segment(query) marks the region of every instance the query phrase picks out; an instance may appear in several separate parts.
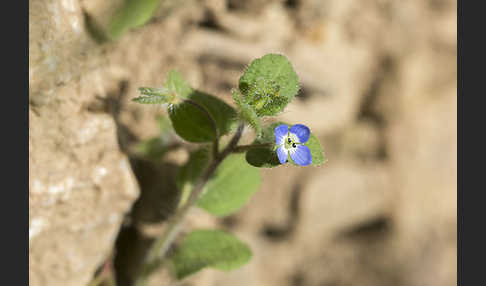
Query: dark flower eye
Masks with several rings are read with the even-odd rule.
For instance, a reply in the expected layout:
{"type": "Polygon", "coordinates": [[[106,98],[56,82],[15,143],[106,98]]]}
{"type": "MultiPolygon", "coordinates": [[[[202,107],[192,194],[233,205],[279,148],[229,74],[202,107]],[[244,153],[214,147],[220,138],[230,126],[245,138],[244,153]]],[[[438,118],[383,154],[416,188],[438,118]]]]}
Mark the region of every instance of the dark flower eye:
{"type": "Polygon", "coordinates": [[[294,148],[296,148],[296,143],[293,143],[292,146],[294,148]]]}
{"type": "Polygon", "coordinates": [[[288,139],[288,143],[291,143],[291,139],[289,137],[288,139]]]}

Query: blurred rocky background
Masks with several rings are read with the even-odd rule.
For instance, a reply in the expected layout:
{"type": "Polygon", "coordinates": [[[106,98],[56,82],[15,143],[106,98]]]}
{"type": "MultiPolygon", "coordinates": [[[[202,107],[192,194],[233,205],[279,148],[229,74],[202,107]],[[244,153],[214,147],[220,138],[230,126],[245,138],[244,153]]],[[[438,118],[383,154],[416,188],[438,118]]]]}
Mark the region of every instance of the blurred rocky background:
{"type": "MultiPolygon", "coordinates": [[[[156,117],[167,114],[163,107],[138,105],[130,102],[140,86],[161,86],[171,68],[179,70],[191,85],[231,102],[230,88],[237,86],[238,78],[251,60],[271,52],[285,54],[295,67],[301,83],[299,95],[279,117],[284,121],[304,123],[319,137],[329,161],[319,168],[299,168],[286,166],[263,171],[263,186],[240,213],[224,219],[217,219],[195,209],[186,228],[214,226],[232,231],[252,248],[254,256],[250,263],[238,270],[228,273],[206,269],[176,285],[286,285],[291,286],[384,285],[456,285],[457,171],[457,60],[456,0],[417,0],[403,1],[381,0],[247,0],[162,0],[150,21],[141,27],[127,31],[116,41],[104,41],[97,36],[95,27],[104,27],[124,0],[29,0],[29,285],[87,285],[101,271],[116,271],[118,280],[130,275],[131,263],[139,258],[151,236],[159,232],[174,205],[173,174],[187,157],[187,152],[175,148],[158,164],[139,158],[133,150],[135,145],[160,133],[156,117]]],[[[152,285],[172,285],[173,281],[163,271],[152,279],[152,285]]]]}

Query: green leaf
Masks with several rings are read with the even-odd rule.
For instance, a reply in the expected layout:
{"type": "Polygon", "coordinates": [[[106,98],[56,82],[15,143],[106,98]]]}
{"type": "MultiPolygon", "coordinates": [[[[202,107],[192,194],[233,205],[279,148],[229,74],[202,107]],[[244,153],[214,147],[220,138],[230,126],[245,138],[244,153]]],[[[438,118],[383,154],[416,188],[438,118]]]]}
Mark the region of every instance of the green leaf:
{"type": "Polygon", "coordinates": [[[176,185],[181,192],[182,192],[180,201],[179,202],[179,206],[184,205],[189,197],[196,180],[200,176],[204,170],[208,166],[210,158],[210,154],[206,147],[198,150],[191,153],[189,159],[185,165],[180,169],[176,176],[176,185]]]}
{"type": "Polygon", "coordinates": [[[165,82],[165,87],[179,96],[179,97],[186,98],[193,92],[193,90],[187,82],[185,81],[180,73],[174,70],[170,70],[168,74],[168,78],[166,84],[165,82]]]}
{"type": "MultiPolygon", "coordinates": [[[[225,159],[218,167],[213,175],[206,184],[198,201],[197,205],[212,214],[218,216],[225,216],[233,213],[237,211],[247,203],[252,195],[257,191],[261,181],[260,173],[258,169],[247,164],[244,159],[244,154],[232,154],[225,159]]],[[[191,153],[188,161],[179,171],[176,178],[176,183],[179,189],[183,191],[182,197],[187,197],[191,190],[197,178],[201,175],[208,165],[210,158],[210,152],[204,148],[191,153]]]]}
{"type": "Polygon", "coordinates": [[[176,183],[178,188],[182,189],[185,184],[193,184],[199,175],[202,173],[209,163],[210,157],[209,151],[205,148],[204,148],[191,152],[188,160],[184,166],[180,168],[177,174],[176,179],[176,183]]]}
{"type": "Polygon", "coordinates": [[[132,101],[143,104],[162,104],[167,103],[170,101],[171,97],[167,96],[155,95],[151,95],[153,96],[140,96],[132,99],[132,101]]]}
{"type": "Polygon", "coordinates": [[[211,142],[216,138],[215,127],[207,112],[196,106],[187,102],[184,102],[180,104],[169,106],[169,115],[176,133],[186,141],[200,143],[201,142],[211,142]]]}
{"type": "Polygon", "coordinates": [[[142,95],[131,100],[138,103],[147,104],[159,104],[172,103],[177,95],[167,88],[163,87],[163,88],[140,87],[138,90],[142,95]]]}
{"type": "Polygon", "coordinates": [[[191,153],[188,160],[185,165],[180,168],[176,176],[176,185],[182,193],[181,198],[179,205],[183,205],[187,200],[193,187],[196,180],[202,173],[208,165],[210,158],[210,154],[206,147],[198,150],[191,153]]]}
{"type": "Polygon", "coordinates": [[[216,97],[205,93],[196,91],[189,95],[189,99],[199,104],[207,109],[216,122],[218,130],[220,136],[228,134],[233,128],[237,122],[236,121],[237,115],[235,109],[223,101],[216,97]]]}
{"type": "MultiPolygon", "coordinates": [[[[309,139],[304,145],[308,146],[311,152],[312,160],[311,166],[317,166],[321,165],[327,161],[327,160],[324,155],[322,148],[317,138],[314,134],[311,133],[309,139]]],[[[294,162],[291,157],[290,155],[288,158],[288,162],[295,166],[302,167],[294,162]]]]}
{"type": "Polygon", "coordinates": [[[246,160],[250,165],[261,168],[270,168],[277,167],[281,165],[278,159],[276,152],[269,148],[261,147],[257,147],[259,148],[254,148],[250,150],[246,153],[246,160]]]}
{"type": "Polygon", "coordinates": [[[315,166],[319,166],[327,161],[327,159],[324,154],[323,150],[319,141],[315,135],[311,133],[309,140],[304,145],[308,146],[311,152],[312,159],[312,163],[311,165],[315,166]]]}
{"type": "Polygon", "coordinates": [[[186,141],[199,143],[204,142],[209,142],[214,141],[217,137],[228,133],[235,122],[236,112],[232,107],[215,97],[199,91],[193,91],[188,97],[188,99],[179,104],[169,106],[169,115],[176,133],[186,141]]]}
{"type": "Polygon", "coordinates": [[[141,87],[138,89],[141,94],[147,96],[166,96],[170,94],[170,93],[169,89],[164,87],[160,88],[142,87],[141,87]]]}
{"type": "Polygon", "coordinates": [[[190,233],[186,236],[170,258],[172,269],[178,279],[182,279],[206,267],[214,268],[225,271],[229,271],[240,267],[247,263],[251,258],[252,254],[250,249],[247,245],[231,234],[220,230],[197,230],[190,233]]]}
{"type": "Polygon", "coordinates": [[[258,116],[251,106],[250,106],[244,102],[240,99],[239,94],[237,90],[233,89],[232,91],[233,95],[233,98],[238,108],[239,113],[239,117],[249,124],[255,131],[257,137],[261,136],[262,130],[262,124],[258,116]]]}
{"type": "Polygon", "coordinates": [[[244,154],[232,154],[226,158],[216,170],[215,174],[207,183],[202,195],[198,201],[197,205],[212,214],[218,216],[227,216],[237,211],[247,203],[252,195],[257,191],[261,181],[260,173],[258,169],[247,164],[244,158],[244,154]]]}
{"type": "Polygon", "coordinates": [[[123,5],[111,21],[108,30],[110,35],[112,39],[117,39],[130,28],[135,28],[144,25],[152,16],[160,1],[158,0],[125,0],[123,5]]]}
{"type": "Polygon", "coordinates": [[[138,89],[142,96],[133,99],[131,100],[138,103],[147,104],[165,104],[163,103],[175,104],[180,103],[183,99],[187,99],[189,95],[193,93],[193,89],[185,82],[180,73],[172,69],[168,74],[167,80],[164,87],[160,88],[145,87],[141,87],[138,89]]]}
{"type": "Polygon", "coordinates": [[[243,96],[243,101],[254,109],[258,116],[275,115],[282,111],[286,106],[295,96],[299,89],[298,77],[291,64],[285,56],[277,54],[268,54],[260,58],[252,61],[239,81],[239,88],[243,96]]]}
{"type": "Polygon", "coordinates": [[[286,124],[281,122],[275,122],[265,127],[261,137],[256,139],[253,144],[262,144],[269,143],[273,144],[269,147],[263,147],[253,148],[246,152],[246,159],[249,164],[256,167],[263,168],[272,168],[281,165],[278,159],[277,153],[274,149],[275,138],[274,131],[275,127],[281,124],[286,124]]]}

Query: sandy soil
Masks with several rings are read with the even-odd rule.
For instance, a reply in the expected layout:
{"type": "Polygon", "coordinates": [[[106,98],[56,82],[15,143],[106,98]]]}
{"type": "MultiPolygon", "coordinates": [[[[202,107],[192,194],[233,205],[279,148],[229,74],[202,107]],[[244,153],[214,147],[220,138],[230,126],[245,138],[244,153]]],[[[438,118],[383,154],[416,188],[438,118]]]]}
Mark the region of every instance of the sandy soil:
{"type": "MultiPolygon", "coordinates": [[[[167,114],[163,108],[133,104],[139,86],[160,86],[171,68],[179,70],[194,87],[214,94],[231,104],[231,91],[248,62],[269,52],[283,53],[291,60],[299,76],[302,91],[278,119],[307,124],[320,139],[329,161],[319,168],[282,167],[263,171],[263,186],[241,212],[225,219],[214,219],[198,209],[192,214],[187,228],[213,226],[230,230],[251,246],[254,256],[250,263],[239,270],[227,273],[213,270],[204,270],[177,285],[397,285],[456,285],[457,159],[456,1],[411,1],[310,1],[237,1],[207,0],[165,1],[148,25],[128,32],[115,43],[97,44],[85,29],[86,13],[103,25],[119,1],[111,5],[99,0],[67,1],[30,0],[30,22],[29,77],[30,117],[30,181],[30,227],[34,234],[29,246],[31,283],[35,285],[86,285],[117,244],[114,266],[119,279],[129,280],[136,262],[154,234],[164,227],[164,220],[174,208],[173,173],[188,155],[182,150],[171,152],[163,163],[147,162],[136,157],[132,148],[140,141],[158,135],[156,116],[167,114]],[[128,170],[120,167],[120,161],[129,158],[128,170]],[[60,192],[49,192],[55,184],[62,185],[60,192]],[[100,172],[112,177],[100,181],[100,172]]],[[[163,271],[151,280],[153,285],[170,285],[171,278],[163,271]]]]}

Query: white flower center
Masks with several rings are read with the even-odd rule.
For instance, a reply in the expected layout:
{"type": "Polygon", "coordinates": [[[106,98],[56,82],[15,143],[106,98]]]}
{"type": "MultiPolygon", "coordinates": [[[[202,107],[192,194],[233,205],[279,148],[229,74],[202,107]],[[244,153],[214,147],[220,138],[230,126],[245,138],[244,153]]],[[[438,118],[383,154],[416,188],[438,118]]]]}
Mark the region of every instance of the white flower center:
{"type": "Polygon", "coordinates": [[[290,133],[286,136],[284,136],[282,144],[282,146],[284,150],[292,153],[295,152],[296,149],[300,142],[298,138],[295,134],[291,133],[290,133]]]}

